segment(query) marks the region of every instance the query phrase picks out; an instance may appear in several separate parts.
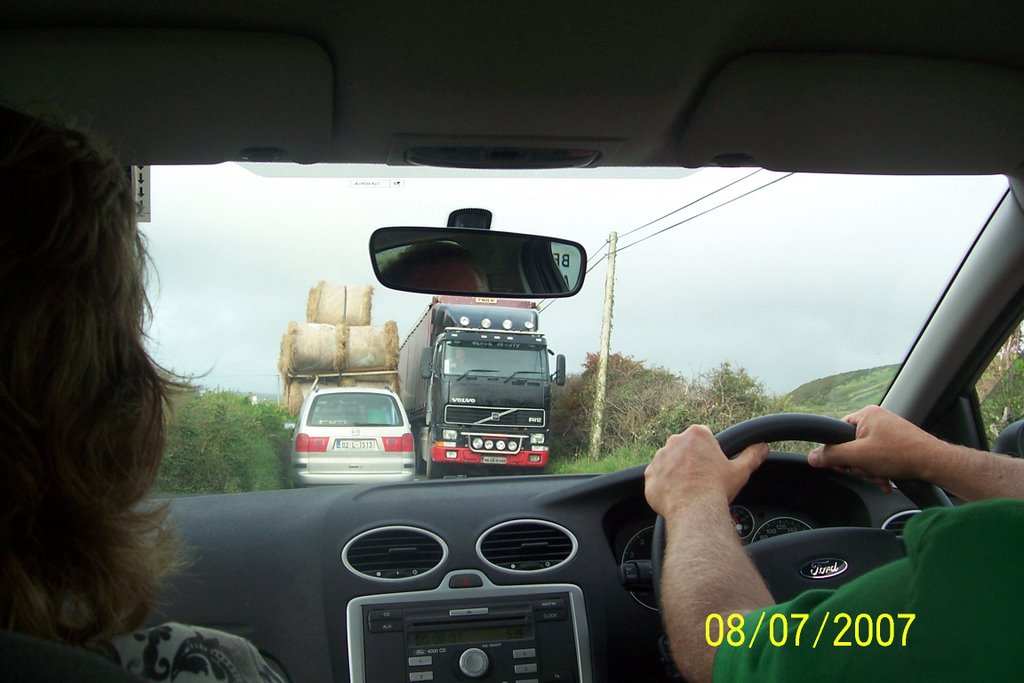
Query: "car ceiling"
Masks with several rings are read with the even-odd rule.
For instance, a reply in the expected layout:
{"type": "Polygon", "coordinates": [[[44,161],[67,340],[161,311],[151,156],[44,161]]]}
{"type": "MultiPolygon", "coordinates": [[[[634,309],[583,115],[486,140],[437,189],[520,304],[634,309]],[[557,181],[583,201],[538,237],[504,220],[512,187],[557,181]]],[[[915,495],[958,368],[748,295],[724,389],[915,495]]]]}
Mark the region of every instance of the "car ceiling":
{"type": "MultiPolygon", "coordinates": [[[[445,3],[313,1],[285,2],[18,2],[0,7],[0,100],[17,107],[50,113],[68,113],[111,138],[125,163],[188,163],[270,158],[307,162],[407,163],[407,149],[417,146],[596,150],[603,166],[760,166],[782,170],[893,173],[1018,173],[1024,159],[1024,3],[911,0],[675,2],[615,3],[522,1],[445,3]]],[[[501,166],[500,154],[487,162],[501,166]]]]}

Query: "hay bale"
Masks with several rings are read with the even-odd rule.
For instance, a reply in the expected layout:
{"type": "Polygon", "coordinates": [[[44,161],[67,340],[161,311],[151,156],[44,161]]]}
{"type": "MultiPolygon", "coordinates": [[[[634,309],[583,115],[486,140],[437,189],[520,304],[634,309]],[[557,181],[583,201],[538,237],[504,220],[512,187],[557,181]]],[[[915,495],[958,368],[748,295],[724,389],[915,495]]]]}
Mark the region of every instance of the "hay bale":
{"type": "Polygon", "coordinates": [[[334,364],[340,370],[395,370],[398,364],[399,348],[397,325],[394,321],[389,321],[384,326],[357,326],[341,325],[337,327],[336,349],[334,364]]]}
{"type": "Polygon", "coordinates": [[[338,325],[345,324],[359,326],[370,326],[373,288],[368,285],[357,286],[353,285],[343,285],[321,281],[309,291],[306,314],[307,322],[314,323],[338,325]]]}
{"type": "Polygon", "coordinates": [[[290,374],[328,372],[338,369],[335,365],[337,338],[337,332],[334,326],[325,324],[301,324],[291,321],[282,340],[281,351],[278,367],[282,375],[286,377],[290,374]]]}
{"type": "Polygon", "coordinates": [[[342,375],[340,385],[343,387],[359,387],[368,388],[389,389],[396,394],[400,396],[400,387],[399,378],[397,372],[391,372],[393,373],[365,375],[342,375]]]}
{"type": "Polygon", "coordinates": [[[285,383],[284,401],[286,408],[289,414],[293,416],[298,415],[305,397],[312,391],[313,380],[291,380],[285,383]]]}
{"type": "Polygon", "coordinates": [[[348,350],[348,339],[350,326],[344,324],[336,326],[334,366],[340,370],[346,369],[348,350]]]}

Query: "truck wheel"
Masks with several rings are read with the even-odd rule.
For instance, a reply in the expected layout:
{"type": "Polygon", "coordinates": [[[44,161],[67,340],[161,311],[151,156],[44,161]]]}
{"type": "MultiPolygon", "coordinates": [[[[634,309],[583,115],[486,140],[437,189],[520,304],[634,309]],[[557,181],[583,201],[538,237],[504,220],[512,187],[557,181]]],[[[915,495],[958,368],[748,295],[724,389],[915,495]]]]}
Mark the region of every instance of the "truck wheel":
{"type": "Polygon", "coordinates": [[[426,477],[429,479],[439,479],[444,477],[447,472],[447,466],[443,463],[436,462],[429,458],[426,462],[426,477]]]}
{"type": "Polygon", "coordinates": [[[429,458],[429,446],[428,431],[426,427],[422,427],[417,430],[418,437],[417,446],[415,450],[415,471],[417,475],[425,475],[427,472],[427,462],[429,458]]]}

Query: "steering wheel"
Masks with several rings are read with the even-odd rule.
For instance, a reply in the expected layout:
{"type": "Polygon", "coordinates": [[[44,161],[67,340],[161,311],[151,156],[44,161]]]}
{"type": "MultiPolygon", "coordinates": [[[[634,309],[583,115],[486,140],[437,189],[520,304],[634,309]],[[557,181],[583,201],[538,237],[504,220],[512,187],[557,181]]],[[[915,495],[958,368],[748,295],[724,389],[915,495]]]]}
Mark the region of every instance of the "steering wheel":
{"type": "MultiPolygon", "coordinates": [[[[811,588],[835,588],[905,554],[901,541],[891,532],[875,528],[840,527],[809,530],[768,539],[747,546],[747,551],[777,602],[783,602],[811,588]]],[[[771,441],[796,440],[835,444],[851,441],[855,436],[855,427],[838,419],[809,414],[791,413],[764,416],[741,422],[720,432],[716,437],[725,455],[732,458],[749,445],[771,441]]],[[[921,481],[897,481],[897,488],[919,507],[950,506],[950,501],[941,488],[921,481]]],[[[652,546],[652,574],[655,598],[661,604],[661,572],[665,541],[665,521],[658,515],[652,546]]]]}

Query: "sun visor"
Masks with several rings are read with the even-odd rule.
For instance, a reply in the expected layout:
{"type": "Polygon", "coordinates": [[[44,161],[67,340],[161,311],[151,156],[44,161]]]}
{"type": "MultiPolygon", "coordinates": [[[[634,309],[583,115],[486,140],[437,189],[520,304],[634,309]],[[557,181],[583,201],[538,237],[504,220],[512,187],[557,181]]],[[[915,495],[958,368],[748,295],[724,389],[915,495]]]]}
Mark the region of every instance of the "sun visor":
{"type": "Polygon", "coordinates": [[[210,31],[125,29],[77,30],[0,30],[0,103],[33,113],[68,118],[107,137],[125,164],[215,163],[231,159],[318,161],[332,140],[334,76],[330,58],[317,43],[304,38],[271,34],[210,31]]]}
{"type": "Polygon", "coordinates": [[[1009,173],[1024,161],[1024,73],[1013,69],[962,62],[892,56],[793,54],[749,54],[731,61],[713,77],[684,124],[677,150],[679,161],[686,166],[724,165],[759,166],[779,170],[909,174],[974,173],[1009,173]]]}

